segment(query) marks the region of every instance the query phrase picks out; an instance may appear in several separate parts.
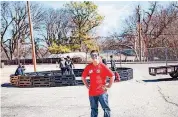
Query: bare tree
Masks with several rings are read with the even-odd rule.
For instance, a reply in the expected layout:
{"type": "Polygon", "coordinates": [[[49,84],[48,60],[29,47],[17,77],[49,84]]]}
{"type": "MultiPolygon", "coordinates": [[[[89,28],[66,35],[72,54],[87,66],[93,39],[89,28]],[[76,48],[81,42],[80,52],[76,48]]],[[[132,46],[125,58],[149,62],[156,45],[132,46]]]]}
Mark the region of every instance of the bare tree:
{"type": "Polygon", "coordinates": [[[7,44],[8,41],[10,41],[10,39],[5,39],[7,40],[4,39],[5,35],[8,31],[8,30],[10,27],[10,26],[14,20],[16,18],[12,17],[12,15],[9,8],[9,3],[7,2],[1,2],[1,26],[2,24],[1,31],[1,48],[3,49],[0,49],[4,52],[8,59],[10,59],[10,58],[8,54],[8,49],[6,48],[11,47],[7,45],[9,44],[10,46],[10,42],[7,44]]]}
{"type": "Polygon", "coordinates": [[[45,42],[46,42],[47,46],[52,46],[53,42],[57,44],[58,45],[63,44],[61,43],[66,43],[68,39],[69,36],[68,36],[71,30],[70,29],[69,24],[69,20],[67,15],[65,11],[66,10],[61,9],[57,10],[52,9],[48,9],[46,12],[46,14],[44,24],[44,30],[46,31],[41,34],[43,38],[41,40],[45,42]]]}
{"type": "MultiPolygon", "coordinates": [[[[147,48],[162,47],[170,47],[170,44],[169,44],[171,40],[175,40],[168,38],[172,35],[175,35],[176,33],[172,34],[174,33],[171,34],[171,30],[175,28],[177,26],[175,25],[174,26],[171,24],[175,24],[175,23],[177,19],[178,11],[175,7],[174,8],[171,2],[170,5],[168,7],[164,8],[160,6],[158,6],[156,2],[152,3],[151,2],[151,7],[150,12],[146,12],[147,15],[144,17],[142,25],[142,35],[145,46],[145,56],[148,56],[147,48]]],[[[160,50],[159,54],[156,55],[160,55],[159,59],[160,58],[166,59],[165,58],[165,56],[163,56],[165,52],[165,51],[163,48],[162,51],[160,50]]],[[[174,47],[176,47],[175,45],[174,47]]],[[[151,53],[150,54],[151,56],[151,53]]]]}
{"type": "MultiPolygon", "coordinates": [[[[141,47],[144,56],[148,56],[148,54],[152,55],[146,51],[149,50],[146,48],[163,47],[176,47],[178,46],[174,43],[177,42],[176,36],[177,26],[177,22],[178,10],[176,6],[177,6],[177,3],[175,1],[174,3],[170,2],[170,5],[169,5],[165,7],[161,6],[158,2],[150,2],[150,7],[148,10],[144,10],[140,9],[140,14],[143,18],[144,19],[140,20],[141,30],[141,43],[142,49],[141,47]],[[171,45],[169,44],[172,43],[171,45]]],[[[137,12],[131,16],[126,20],[124,29],[122,33],[120,34],[116,33],[118,37],[122,38],[123,41],[121,43],[125,42],[126,45],[130,44],[131,48],[135,50],[136,55],[138,55],[137,52],[139,46],[135,46],[139,43],[138,27],[137,23],[139,19],[137,19],[138,15],[138,9],[136,9],[137,12]]],[[[166,55],[162,53],[161,52],[157,55],[166,55]]],[[[174,53],[177,52],[176,50],[174,53]]]]}
{"type": "MultiPolygon", "coordinates": [[[[26,3],[24,2],[10,2],[6,1],[1,3],[2,9],[1,8],[2,16],[3,16],[1,19],[2,24],[1,33],[1,47],[4,49],[1,49],[5,52],[8,59],[11,60],[15,57],[14,52],[17,51],[18,48],[23,41],[24,43],[26,39],[29,39],[29,26],[27,14],[26,7],[26,3]]],[[[43,17],[43,11],[39,5],[37,4],[31,4],[30,8],[32,9],[31,15],[32,14],[33,25],[34,31],[36,31],[40,29],[41,23],[44,18],[43,17]]]]}

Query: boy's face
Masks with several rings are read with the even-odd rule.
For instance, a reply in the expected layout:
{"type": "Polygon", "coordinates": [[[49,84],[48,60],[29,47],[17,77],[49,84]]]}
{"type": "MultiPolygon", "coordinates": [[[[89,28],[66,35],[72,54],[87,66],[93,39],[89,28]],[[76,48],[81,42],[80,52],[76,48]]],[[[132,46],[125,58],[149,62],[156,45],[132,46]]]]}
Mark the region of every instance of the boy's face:
{"type": "Polygon", "coordinates": [[[99,57],[98,53],[94,52],[95,53],[91,53],[92,62],[93,61],[98,61],[99,59],[99,57]]]}

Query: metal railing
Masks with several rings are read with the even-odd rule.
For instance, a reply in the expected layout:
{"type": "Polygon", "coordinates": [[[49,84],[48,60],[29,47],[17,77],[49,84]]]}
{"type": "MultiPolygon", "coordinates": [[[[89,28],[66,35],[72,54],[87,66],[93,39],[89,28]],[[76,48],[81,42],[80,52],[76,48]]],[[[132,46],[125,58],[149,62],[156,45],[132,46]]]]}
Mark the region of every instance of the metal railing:
{"type": "Polygon", "coordinates": [[[101,54],[100,55],[108,61],[110,60],[110,55],[113,55],[115,60],[119,62],[166,62],[166,63],[170,61],[178,61],[178,47],[176,48],[159,47],[155,48],[148,48],[141,52],[142,53],[141,57],[141,61],[139,58],[139,50],[128,49],[114,50],[108,50],[101,52],[101,54]]]}
{"type": "MultiPolygon", "coordinates": [[[[128,49],[112,50],[108,50],[102,51],[100,52],[100,56],[101,56],[107,60],[109,63],[110,59],[110,55],[113,55],[114,59],[116,62],[125,63],[125,62],[127,63],[140,62],[144,63],[149,62],[163,62],[167,64],[169,62],[178,62],[178,47],[176,48],[158,47],[154,48],[148,48],[141,52],[142,53],[141,60],[139,60],[139,50],[128,49]]],[[[37,59],[37,63],[40,64],[57,64],[55,63],[59,62],[60,58],[39,58],[41,59],[37,59]]],[[[89,53],[88,53],[86,57],[81,59],[81,60],[77,59],[73,62],[78,63],[86,63],[86,62],[91,60],[89,53]]],[[[18,60],[2,60],[0,61],[5,63],[5,65],[13,65],[18,64],[18,60]]],[[[23,64],[32,64],[32,59],[22,59],[19,61],[23,64]]]]}

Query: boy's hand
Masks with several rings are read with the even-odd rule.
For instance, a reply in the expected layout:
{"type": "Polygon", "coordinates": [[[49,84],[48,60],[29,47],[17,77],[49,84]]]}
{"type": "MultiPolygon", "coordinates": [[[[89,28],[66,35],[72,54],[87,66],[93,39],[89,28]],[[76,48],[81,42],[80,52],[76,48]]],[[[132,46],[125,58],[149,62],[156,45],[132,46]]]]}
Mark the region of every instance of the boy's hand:
{"type": "Polygon", "coordinates": [[[104,91],[107,91],[107,89],[108,91],[107,86],[104,86],[102,87],[104,91]]]}
{"type": "Polygon", "coordinates": [[[90,87],[90,86],[86,86],[88,90],[90,87]]]}

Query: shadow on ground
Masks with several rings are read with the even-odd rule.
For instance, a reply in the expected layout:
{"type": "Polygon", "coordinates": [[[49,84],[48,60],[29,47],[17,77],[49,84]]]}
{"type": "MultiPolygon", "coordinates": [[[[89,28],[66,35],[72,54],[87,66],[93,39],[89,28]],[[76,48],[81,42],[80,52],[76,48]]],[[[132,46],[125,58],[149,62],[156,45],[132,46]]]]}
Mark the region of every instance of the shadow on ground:
{"type": "MultiPolygon", "coordinates": [[[[14,86],[9,83],[3,83],[3,84],[1,84],[1,87],[6,87],[6,88],[52,88],[53,86],[40,86],[40,87],[33,87],[31,86],[31,87],[17,87],[17,86],[14,86]]],[[[69,87],[68,85],[56,86],[55,87],[69,87]]],[[[76,85],[76,86],[83,86],[83,85],[76,85]]],[[[71,86],[70,86],[71,87],[71,86]]]]}
{"type": "Polygon", "coordinates": [[[160,78],[162,79],[158,79],[148,80],[143,80],[141,81],[148,82],[155,82],[168,81],[177,81],[178,79],[178,78],[160,78]]]}
{"type": "Polygon", "coordinates": [[[11,87],[9,88],[14,87],[16,86],[13,86],[9,83],[5,83],[1,84],[1,87],[11,87]]]}

